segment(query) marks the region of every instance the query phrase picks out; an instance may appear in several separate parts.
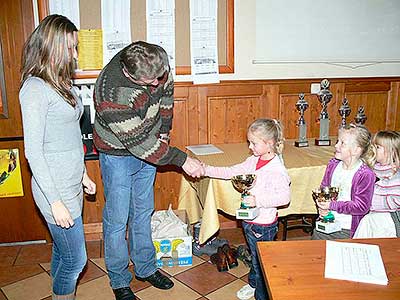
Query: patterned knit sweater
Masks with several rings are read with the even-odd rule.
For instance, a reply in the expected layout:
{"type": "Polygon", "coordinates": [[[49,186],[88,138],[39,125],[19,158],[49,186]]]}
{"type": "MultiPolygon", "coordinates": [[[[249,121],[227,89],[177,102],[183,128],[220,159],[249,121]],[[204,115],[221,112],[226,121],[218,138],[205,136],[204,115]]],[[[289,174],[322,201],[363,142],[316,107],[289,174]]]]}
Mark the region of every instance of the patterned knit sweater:
{"type": "Polygon", "coordinates": [[[187,156],[184,152],[163,142],[159,138],[161,133],[169,133],[172,123],[174,82],[171,73],[165,72],[157,87],[136,85],[123,74],[120,61],[120,52],[104,67],[97,80],[95,87],[94,98],[96,113],[95,117],[93,137],[96,148],[101,152],[113,155],[127,156],[132,155],[156,165],[162,165],[171,164],[179,166],[183,165],[187,156]]]}

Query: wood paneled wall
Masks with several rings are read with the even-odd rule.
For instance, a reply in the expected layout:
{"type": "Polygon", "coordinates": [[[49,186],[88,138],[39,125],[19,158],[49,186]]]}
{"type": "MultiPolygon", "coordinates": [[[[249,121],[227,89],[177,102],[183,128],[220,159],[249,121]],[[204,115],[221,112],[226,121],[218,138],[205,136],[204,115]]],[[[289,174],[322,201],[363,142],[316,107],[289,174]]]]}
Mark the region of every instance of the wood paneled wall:
{"type": "MultiPolygon", "coordinates": [[[[171,144],[182,149],[191,144],[246,142],[246,128],[253,119],[263,117],[280,119],[284,123],[286,139],[297,138],[297,129],[296,125],[299,115],[295,107],[299,93],[305,93],[305,98],[309,103],[309,107],[305,114],[305,118],[308,125],[308,137],[311,144],[319,132],[318,118],[321,108],[316,96],[309,93],[311,83],[318,83],[322,79],[306,79],[302,80],[227,81],[217,84],[197,86],[190,83],[176,83],[173,128],[171,134],[171,144]]],[[[388,78],[332,79],[330,89],[334,96],[328,106],[330,118],[330,135],[336,135],[340,120],[338,110],[344,97],[348,98],[352,111],[347,121],[353,120],[359,105],[364,105],[367,117],[366,126],[373,132],[382,129],[400,130],[400,78],[388,78]]],[[[30,174],[27,162],[23,158],[21,163],[25,194],[23,198],[2,198],[2,224],[8,224],[2,227],[1,242],[26,240],[27,233],[21,234],[13,232],[14,228],[25,233],[27,226],[34,229],[31,239],[49,239],[44,223],[38,217],[38,213],[34,206],[29,184],[30,174]],[[27,213],[23,214],[23,219],[14,217],[15,211],[20,209],[31,212],[31,216],[27,213]]],[[[85,197],[84,210],[85,231],[88,239],[97,239],[101,237],[102,209],[104,205],[103,189],[98,161],[86,161],[88,172],[97,183],[98,189],[97,196],[85,197]]],[[[177,209],[180,184],[182,174],[180,169],[172,166],[159,167],[155,183],[155,195],[156,209],[166,209],[170,204],[177,209]]],[[[23,154],[23,141],[0,142],[1,147],[18,147],[23,154]]]]}
{"type": "MultiPolygon", "coordinates": [[[[308,135],[310,139],[319,135],[318,119],[320,107],[316,96],[308,93],[311,83],[320,83],[322,78],[298,80],[249,80],[225,81],[218,84],[196,86],[190,83],[176,83],[173,127],[171,144],[183,149],[187,145],[193,144],[246,142],[246,128],[251,121],[260,117],[276,118],[281,120],[285,127],[285,135],[287,139],[296,138],[298,113],[295,108],[299,93],[304,93],[310,106],[305,115],[308,126],[308,135]]],[[[24,197],[0,198],[0,243],[44,239],[49,239],[48,231],[34,204],[30,187],[30,173],[28,164],[24,157],[22,126],[18,99],[20,59],[23,43],[34,28],[32,0],[1,0],[0,5],[0,40],[2,49],[6,90],[2,97],[7,99],[7,106],[2,105],[0,113],[0,149],[18,148],[21,155],[21,168],[23,180],[24,197]]],[[[329,105],[331,135],[335,135],[340,121],[337,111],[344,96],[349,100],[352,111],[349,120],[353,119],[359,105],[364,105],[368,119],[366,125],[373,132],[382,129],[400,130],[400,76],[391,78],[367,78],[335,79],[331,80],[332,101],[329,105]]],[[[98,191],[97,196],[85,198],[84,209],[85,231],[89,237],[98,238],[101,232],[102,209],[104,205],[104,198],[98,161],[87,161],[88,172],[97,183],[98,191]]],[[[172,165],[158,168],[155,184],[155,193],[156,209],[166,209],[170,203],[173,208],[177,208],[181,176],[181,171],[172,165]]]]}
{"type": "MultiPolygon", "coordinates": [[[[247,126],[254,119],[263,117],[280,119],[284,123],[286,139],[293,139],[297,137],[297,129],[296,125],[299,115],[295,107],[299,93],[305,93],[305,99],[309,102],[309,107],[305,114],[305,118],[308,125],[307,134],[311,144],[319,134],[319,126],[318,119],[321,107],[316,95],[310,95],[310,89],[311,83],[319,83],[322,79],[308,80],[244,81],[223,82],[219,84],[196,86],[189,83],[176,83],[173,128],[171,135],[171,144],[182,149],[187,145],[213,143],[212,144],[245,142],[247,126]]],[[[348,122],[354,119],[358,107],[363,104],[367,117],[366,126],[373,132],[383,129],[400,130],[400,78],[366,78],[362,79],[331,79],[330,89],[333,95],[332,99],[328,106],[328,112],[330,116],[330,135],[335,136],[341,120],[338,111],[344,97],[348,99],[352,112],[348,118],[348,122]]],[[[177,208],[181,176],[181,171],[173,167],[162,167],[157,174],[155,188],[156,209],[166,209],[170,203],[173,208],[177,208]]],[[[104,200],[101,194],[100,176],[97,161],[90,161],[89,171],[98,183],[99,189],[96,202],[85,202],[84,220],[85,224],[101,222],[101,210],[104,200]]],[[[94,234],[101,229],[101,225],[87,225],[87,232],[94,234]]]]}

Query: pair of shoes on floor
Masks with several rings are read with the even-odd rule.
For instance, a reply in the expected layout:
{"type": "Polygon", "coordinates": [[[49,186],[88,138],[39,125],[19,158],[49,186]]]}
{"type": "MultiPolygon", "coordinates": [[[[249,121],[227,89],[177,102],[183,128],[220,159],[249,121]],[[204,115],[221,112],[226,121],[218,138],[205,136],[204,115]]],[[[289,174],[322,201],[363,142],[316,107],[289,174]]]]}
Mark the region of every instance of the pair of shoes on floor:
{"type": "Polygon", "coordinates": [[[197,256],[200,256],[204,254],[210,256],[216,253],[217,253],[217,249],[227,243],[228,243],[228,241],[224,239],[220,239],[215,237],[214,238],[210,240],[204,244],[199,244],[199,242],[195,239],[192,244],[192,253],[197,256]]]}
{"type": "Polygon", "coordinates": [[[239,298],[241,300],[247,300],[254,296],[255,292],[255,288],[252,287],[248,284],[244,286],[237,292],[237,298],[239,298]]]}
{"type": "Polygon", "coordinates": [[[223,272],[228,271],[228,267],[230,269],[234,268],[238,266],[238,262],[236,256],[237,256],[236,251],[229,246],[229,244],[224,244],[223,246],[219,247],[218,246],[217,253],[216,253],[210,256],[210,261],[217,266],[217,268],[219,272],[223,272]]]}
{"type": "Polygon", "coordinates": [[[155,288],[166,290],[172,288],[174,285],[173,281],[168,278],[168,277],[164,275],[158,270],[155,273],[147,277],[141,278],[143,277],[135,277],[140,281],[146,281],[153,285],[155,288]]]}
{"type": "Polygon", "coordinates": [[[251,260],[252,260],[250,252],[247,246],[245,245],[239,245],[237,248],[237,258],[243,261],[243,262],[246,266],[251,267],[251,260]]]}
{"type": "Polygon", "coordinates": [[[134,294],[130,288],[131,287],[124,287],[120,288],[114,289],[113,290],[115,297],[116,300],[135,300],[136,298],[134,294]]]}

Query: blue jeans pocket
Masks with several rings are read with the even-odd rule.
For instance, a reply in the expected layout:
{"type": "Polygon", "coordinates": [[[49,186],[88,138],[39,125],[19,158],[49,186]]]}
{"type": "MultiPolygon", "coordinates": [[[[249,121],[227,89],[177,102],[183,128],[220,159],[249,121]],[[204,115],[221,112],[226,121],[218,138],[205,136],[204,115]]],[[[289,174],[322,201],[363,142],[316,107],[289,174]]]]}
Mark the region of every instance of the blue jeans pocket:
{"type": "Polygon", "coordinates": [[[268,226],[264,226],[255,224],[251,224],[250,228],[253,235],[257,240],[262,241],[269,241],[273,240],[278,230],[277,222],[274,223],[268,226]]]}

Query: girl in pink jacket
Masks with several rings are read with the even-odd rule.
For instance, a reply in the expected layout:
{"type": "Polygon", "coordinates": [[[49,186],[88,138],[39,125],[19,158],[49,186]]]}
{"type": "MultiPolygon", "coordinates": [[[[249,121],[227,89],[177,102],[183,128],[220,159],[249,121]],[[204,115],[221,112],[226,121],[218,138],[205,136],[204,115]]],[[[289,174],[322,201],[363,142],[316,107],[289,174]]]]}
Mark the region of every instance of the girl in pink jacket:
{"type": "Polygon", "coordinates": [[[252,258],[252,266],[249,275],[249,283],[240,289],[237,293],[238,299],[249,299],[254,295],[256,300],[261,300],[268,299],[268,295],[264,281],[262,272],[257,254],[256,243],[260,241],[269,241],[273,240],[278,230],[278,226],[277,207],[284,206],[288,204],[290,200],[290,179],[281,159],[281,155],[283,148],[283,135],[281,123],[274,119],[257,119],[249,126],[247,136],[249,147],[253,154],[242,163],[228,167],[221,167],[205,166],[205,175],[214,178],[229,179],[235,175],[252,174],[256,174],[256,182],[254,187],[250,191],[251,195],[246,198],[249,206],[255,206],[251,204],[255,204],[259,209],[259,214],[254,220],[248,221],[243,221],[242,225],[250,250],[252,258]]]}

